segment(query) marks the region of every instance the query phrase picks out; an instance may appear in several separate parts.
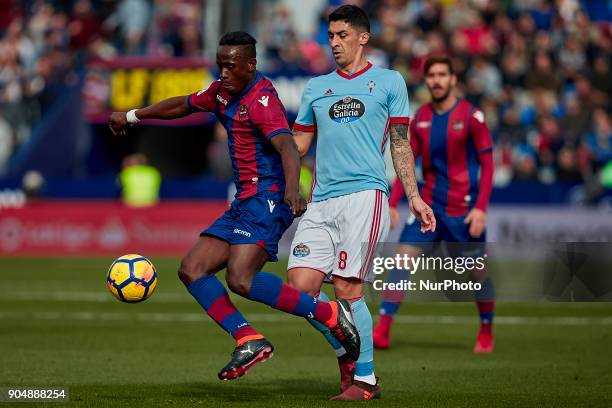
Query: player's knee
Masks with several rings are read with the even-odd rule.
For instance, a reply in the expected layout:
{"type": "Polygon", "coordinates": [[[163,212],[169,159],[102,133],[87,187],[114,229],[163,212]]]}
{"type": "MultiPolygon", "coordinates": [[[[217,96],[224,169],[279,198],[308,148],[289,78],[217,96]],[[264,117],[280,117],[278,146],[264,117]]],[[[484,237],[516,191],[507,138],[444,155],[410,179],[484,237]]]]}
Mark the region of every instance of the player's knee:
{"type": "Polygon", "coordinates": [[[178,271],[179,278],[183,283],[186,287],[194,281],[208,273],[205,266],[200,262],[189,257],[184,257],[181,261],[178,271]]]}
{"type": "Polygon", "coordinates": [[[240,274],[234,273],[228,268],[226,275],[226,281],[229,289],[234,293],[247,298],[251,287],[251,281],[248,277],[239,275],[240,274]]]}
{"type": "Polygon", "coordinates": [[[228,262],[226,276],[226,281],[230,290],[239,295],[244,297],[248,297],[250,291],[253,278],[258,269],[257,262],[254,262],[252,258],[248,257],[231,257],[228,262]]]}
{"type": "Polygon", "coordinates": [[[345,279],[334,276],[334,289],[336,297],[342,299],[348,299],[360,297],[362,294],[362,284],[360,280],[356,279],[345,279]]]}
{"type": "Polygon", "coordinates": [[[298,273],[291,273],[294,271],[289,271],[287,278],[287,284],[292,287],[302,292],[304,292],[312,296],[316,295],[320,289],[320,283],[305,278],[305,276],[298,273]]]}
{"type": "Polygon", "coordinates": [[[178,271],[178,276],[185,286],[188,286],[194,280],[193,278],[194,264],[189,260],[184,257],[181,261],[178,271]]]}

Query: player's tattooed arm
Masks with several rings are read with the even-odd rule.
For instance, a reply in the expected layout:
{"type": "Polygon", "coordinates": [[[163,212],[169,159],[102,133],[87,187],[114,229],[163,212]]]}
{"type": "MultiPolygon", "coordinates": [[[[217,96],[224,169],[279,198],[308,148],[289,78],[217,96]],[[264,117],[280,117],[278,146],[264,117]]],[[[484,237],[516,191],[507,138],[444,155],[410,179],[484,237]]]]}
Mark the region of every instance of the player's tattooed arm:
{"type": "Polygon", "coordinates": [[[306,203],[299,191],[300,163],[300,158],[296,144],[289,133],[279,133],[271,139],[271,142],[280,155],[283,167],[286,183],[284,199],[291,209],[294,216],[301,216],[306,209],[306,203]]]}
{"type": "Polygon", "coordinates": [[[293,135],[293,139],[296,144],[300,157],[304,157],[308,152],[314,138],[314,132],[299,131],[294,129],[292,132],[293,135]]]}
{"type": "MultiPolygon", "coordinates": [[[[191,113],[187,100],[187,96],[180,96],[166,99],[152,105],[136,110],[134,114],[138,120],[147,119],[162,119],[169,120],[183,117],[191,113]]],[[[126,135],[129,124],[127,112],[113,112],[109,117],[108,124],[111,131],[114,135],[126,135]]]]}
{"type": "Polygon", "coordinates": [[[390,146],[392,159],[397,176],[400,180],[403,186],[407,196],[410,200],[419,195],[415,172],[415,161],[412,149],[411,149],[408,131],[408,125],[404,124],[390,124],[391,143],[390,146]]]}
{"type": "Polygon", "coordinates": [[[435,217],[432,210],[421,198],[418,189],[415,172],[415,161],[409,138],[408,125],[404,124],[390,124],[391,143],[390,146],[392,159],[396,173],[409,199],[410,208],[413,213],[420,222],[422,232],[435,231],[436,223],[435,217]]]}

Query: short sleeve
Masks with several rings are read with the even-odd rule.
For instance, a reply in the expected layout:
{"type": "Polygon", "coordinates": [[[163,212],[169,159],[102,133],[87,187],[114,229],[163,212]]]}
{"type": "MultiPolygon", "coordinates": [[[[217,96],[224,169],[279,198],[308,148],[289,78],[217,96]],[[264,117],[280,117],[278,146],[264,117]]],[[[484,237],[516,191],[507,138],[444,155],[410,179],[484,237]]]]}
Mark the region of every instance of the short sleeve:
{"type": "Polygon", "coordinates": [[[216,101],[216,96],[220,86],[220,81],[216,80],[210,85],[208,89],[199,91],[192,94],[188,96],[188,104],[191,111],[201,111],[214,112],[216,107],[217,99],[216,101]]]}
{"type": "Polygon", "coordinates": [[[469,124],[470,132],[472,136],[472,139],[478,153],[481,154],[492,150],[493,146],[492,139],[488,128],[486,124],[483,112],[479,109],[475,108],[470,112],[469,124]]]}
{"type": "Polygon", "coordinates": [[[416,158],[420,153],[420,141],[418,137],[418,135],[416,131],[416,117],[415,115],[415,120],[411,121],[409,127],[409,133],[411,148],[413,152],[414,157],[416,158]]]}
{"type": "Polygon", "coordinates": [[[389,91],[387,100],[390,120],[390,124],[409,124],[409,102],[406,84],[403,78],[399,72],[394,71],[394,76],[391,83],[389,85],[389,91]]]}
{"type": "Polygon", "coordinates": [[[289,127],[284,106],[276,94],[271,92],[267,92],[259,95],[257,99],[253,103],[249,110],[249,117],[252,124],[269,140],[276,135],[282,133],[291,133],[289,127]]]}
{"type": "Polygon", "coordinates": [[[294,130],[308,132],[316,132],[316,123],[315,119],[312,105],[314,97],[314,94],[312,86],[312,81],[309,81],[307,84],[302,96],[300,106],[296,120],[293,127],[294,130]]]}

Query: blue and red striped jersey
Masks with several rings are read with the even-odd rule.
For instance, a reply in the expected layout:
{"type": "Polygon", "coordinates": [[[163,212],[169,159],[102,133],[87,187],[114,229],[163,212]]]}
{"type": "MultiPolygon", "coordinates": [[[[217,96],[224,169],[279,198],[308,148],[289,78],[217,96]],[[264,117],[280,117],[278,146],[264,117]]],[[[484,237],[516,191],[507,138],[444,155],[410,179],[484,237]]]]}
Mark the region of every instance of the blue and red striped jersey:
{"type": "Polygon", "coordinates": [[[233,96],[223,89],[219,80],[212,83],[208,89],[189,95],[188,104],[193,111],[206,111],[214,113],[227,131],[229,150],[237,192],[236,199],[243,199],[254,195],[261,191],[273,191],[284,192],[285,182],[281,157],[270,141],[276,135],[282,133],[290,133],[285,110],[271,81],[264,77],[261,73],[257,72],[254,81],[238,96],[233,96]]]}
{"type": "MultiPolygon", "coordinates": [[[[423,200],[430,205],[436,214],[445,214],[449,216],[463,216],[474,207],[486,211],[492,189],[493,176],[492,139],[484,119],[482,111],[463,99],[458,98],[454,106],[447,112],[439,114],[434,111],[431,102],[419,108],[410,124],[411,146],[415,156],[421,156],[424,183],[421,193],[423,200]]],[[[390,205],[396,206],[403,193],[401,182],[396,180],[391,196],[390,205]]]]}

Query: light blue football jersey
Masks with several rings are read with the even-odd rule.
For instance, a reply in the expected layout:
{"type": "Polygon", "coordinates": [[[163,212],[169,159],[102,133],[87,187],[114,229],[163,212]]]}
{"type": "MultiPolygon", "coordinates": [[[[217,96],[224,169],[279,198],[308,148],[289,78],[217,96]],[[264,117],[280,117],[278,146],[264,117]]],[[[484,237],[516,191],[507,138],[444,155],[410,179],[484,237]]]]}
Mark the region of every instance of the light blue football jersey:
{"type": "Polygon", "coordinates": [[[366,190],[383,190],[388,196],[388,184],[386,180],[383,154],[387,140],[388,127],[390,123],[408,123],[409,109],[407,91],[404,78],[396,71],[375,67],[369,63],[364,69],[350,76],[338,70],[312,79],[308,83],[304,91],[294,129],[300,131],[313,131],[317,132],[314,184],[311,200],[318,201],[366,190]]]}

